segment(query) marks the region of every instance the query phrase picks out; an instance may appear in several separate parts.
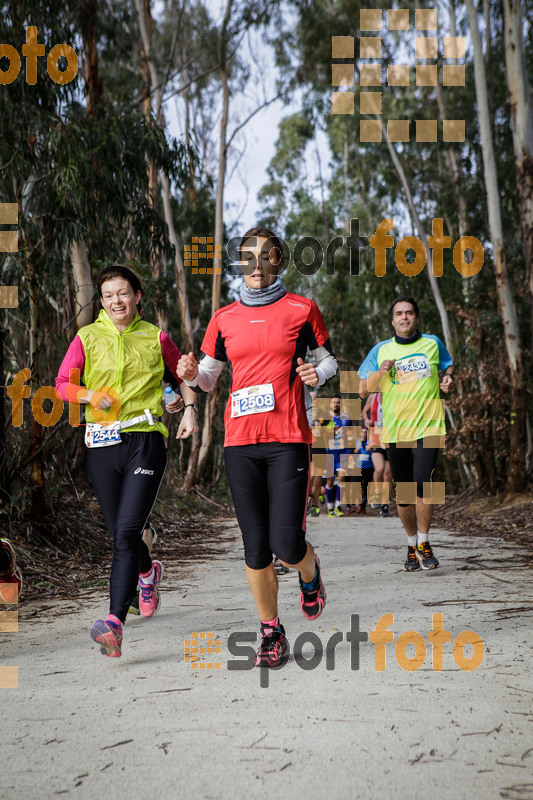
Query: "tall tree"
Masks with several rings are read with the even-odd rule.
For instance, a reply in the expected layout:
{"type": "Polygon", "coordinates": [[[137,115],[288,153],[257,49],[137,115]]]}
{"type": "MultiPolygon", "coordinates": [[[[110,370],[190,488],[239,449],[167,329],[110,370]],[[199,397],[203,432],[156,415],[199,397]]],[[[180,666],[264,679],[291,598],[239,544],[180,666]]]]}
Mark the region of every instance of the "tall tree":
{"type": "Polygon", "coordinates": [[[472,0],[465,0],[474,53],[474,73],[477,105],[482,145],[484,172],[492,250],[498,300],[502,321],[511,382],[510,415],[510,462],[506,485],[509,492],[521,491],[525,485],[526,409],[526,391],[523,361],[520,344],[520,337],[515,305],[510,286],[506,263],[498,181],[492,137],[487,91],[485,68],[476,11],[472,0]]]}
{"type": "Polygon", "coordinates": [[[532,351],[533,353],[533,123],[529,83],[525,57],[522,14],[520,0],[503,0],[506,75],[508,87],[512,122],[513,139],[520,213],[520,224],[528,281],[531,321],[532,351]]]}
{"type": "MultiPolygon", "coordinates": [[[[188,352],[193,349],[193,329],[188,296],[187,294],[185,272],[181,253],[182,245],[175,227],[172,211],[171,198],[171,189],[168,175],[161,169],[159,175],[160,180],[164,215],[168,228],[170,240],[174,248],[174,264],[178,296],[181,311],[182,337],[184,350],[188,352]]],[[[145,11],[141,4],[141,0],[135,0],[144,51],[148,66],[159,122],[164,122],[162,115],[162,102],[164,85],[158,76],[152,54],[149,32],[147,27],[145,11]]]]}

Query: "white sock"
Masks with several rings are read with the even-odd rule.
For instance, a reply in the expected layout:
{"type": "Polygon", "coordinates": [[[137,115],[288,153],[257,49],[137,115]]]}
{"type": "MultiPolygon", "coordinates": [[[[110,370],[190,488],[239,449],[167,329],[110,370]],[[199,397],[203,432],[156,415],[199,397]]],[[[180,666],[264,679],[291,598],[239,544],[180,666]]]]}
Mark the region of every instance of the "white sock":
{"type": "Polygon", "coordinates": [[[413,536],[408,536],[408,545],[412,547],[416,547],[417,543],[417,536],[415,535],[413,536]]]}
{"type": "Polygon", "coordinates": [[[337,508],[338,508],[342,505],[341,504],[340,500],[337,500],[335,506],[337,508]]]}
{"type": "Polygon", "coordinates": [[[417,540],[418,544],[420,544],[425,541],[428,541],[429,534],[427,533],[422,533],[419,531],[417,531],[417,540]]]}
{"type": "Polygon", "coordinates": [[[328,502],[327,505],[328,511],[331,510],[333,510],[334,506],[333,503],[328,502]]]}
{"type": "Polygon", "coordinates": [[[144,584],[151,584],[154,582],[155,576],[155,571],[153,567],[152,567],[149,575],[144,575],[146,576],[140,578],[144,584]]]}

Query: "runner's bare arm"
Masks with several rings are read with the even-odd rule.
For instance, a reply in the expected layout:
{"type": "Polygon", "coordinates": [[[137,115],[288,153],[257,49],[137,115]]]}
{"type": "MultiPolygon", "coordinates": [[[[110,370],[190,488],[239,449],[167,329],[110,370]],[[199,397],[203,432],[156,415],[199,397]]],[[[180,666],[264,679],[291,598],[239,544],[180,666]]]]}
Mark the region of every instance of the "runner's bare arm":
{"type": "Polygon", "coordinates": [[[362,379],[359,393],[362,398],[366,398],[370,394],[377,391],[380,391],[380,384],[383,377],[395,364],[396,359],[383,361],[378,371],[371,374],[366,379],[362,379]]]}
{"type": "Polygon", "coordinates": [[[370,412],[372,404],[373,398],[372,394],[368,396],[367,401],[364,406],[362,410],[362,418],[364,425],[368,428],[373,426],[373,423],[370,417],[370,412]]]}
{"type": "Polygon", "coordinates": [[[446,369],[443,375],[442,379],[440,383],[440,388],[444,393],[448,393],[452,387],[454,382],[453,373],[454,369],[453,365],[446,369]]]}
{"type": "Polygon", "coordinates": [[[177,432],[176,439],[182,439],[187,438],[194,433],[199,431],[196,407],[195,405],[196,399],[196,393],[184,381],[180,387],[185,405],[185,409],[177,432]]]}

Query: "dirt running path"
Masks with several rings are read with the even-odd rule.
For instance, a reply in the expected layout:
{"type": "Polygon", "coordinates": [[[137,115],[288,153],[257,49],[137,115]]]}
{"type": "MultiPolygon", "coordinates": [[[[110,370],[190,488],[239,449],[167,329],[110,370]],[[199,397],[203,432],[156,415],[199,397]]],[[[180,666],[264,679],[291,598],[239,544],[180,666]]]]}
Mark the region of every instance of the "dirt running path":
{"type": "MultiPolygon", "coordinates": [[[[126,627],[122,659],[104,659],[87,635],[93,619],[106,614],[106,598],[94,597],[81,608],[65,601],[54,605],[54,617],[34,603],[20,608],[20,632],[0,634],[0,664],[19,666],[19,689],[0,689],[3,724],[1,759],[0,799],[66,798],[131,800],[139,795],[204,799],[330,796],[336,800],[374,800],[381,797],[448,799],[477,797],[533,800],[533,675],[530,667],[533,607],[531,573],[518,559],[518,549],[500,542],[436,531],[431,539],[443,566],[434,572],[405,573],[401,568],[406,553],[399,520],[319,518],[310,521],[308,536],[319,552],[329,601],[321,618],[309,624],[299,611],[297,577],[294,571],[280,578],[280,614],[292,646],[303,632],[318,634],[283,669],[266,674],[260,687],[261,670],[228,670],[230,632],[256,633],[256,617],[245,581],[239,539],[213,560],[189,568],[186,576],[168,568],[160,614],[150,620],[130,616],[126,627]],[[394,643],[386,644],[386,669],[375,671],[375,645],[370,641],[360,643],[360,669],[352,669],[355,646],[345,639],[354,615],[359,615],[360,631],[371,632],[384,614],[393,614],[394,643]],[[221,669],[194,669],[184,658],[184,643],[195,632],[213,632],[221,641],[221,654],[199,655],[201,662],[221,662],[221,669]],[[475,631],[484,643],[484,662],[474,671],[461,671],[452,654],[454,639],[466,630],[475,631]],[[406,671],[397,664],[395,646],[400,633],[414,630],[423,637],[428,654],[418,671],[406,671]],[[428,635],[435,612],[443,614],[445,630],[451,631],[451,643],[443,645],[443,671],[434,671],[428,635]],[[337,633],[334,669],[318,651],[337,633]],[[314,670],[302,659],[315,656],[314,670]]],[[[474,649],[467,644],[463,656],[470,658],[474,649]]]]}

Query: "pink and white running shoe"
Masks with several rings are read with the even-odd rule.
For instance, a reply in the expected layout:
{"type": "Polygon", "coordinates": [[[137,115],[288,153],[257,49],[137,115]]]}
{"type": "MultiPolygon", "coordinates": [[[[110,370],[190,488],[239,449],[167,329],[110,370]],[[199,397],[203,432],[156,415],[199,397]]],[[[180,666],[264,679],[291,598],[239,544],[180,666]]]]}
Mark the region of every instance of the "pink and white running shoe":
{"type": "Polygon", "coordinates": [[[138,584],[140,589],[139,602],[139,606],[140,614],[144,617],[151,617],[155,615],[159,609],[160,605],[160,596],[158,587],[164,572],[162,564],[158,561],[154,559],[152,566],[155,572],[153,583],[146,583],[141,577],[138,584]]]}
{"type": "Polygon", "coordinates": [[[122,630],[122,626],[116,625],[110,622],[99,619],[94,622],[90,634],[92,639],[96,642],[101,645],[100,652],[108,657],[117,658],[121,657],[121,649],[123,637],[122,630]]]}

